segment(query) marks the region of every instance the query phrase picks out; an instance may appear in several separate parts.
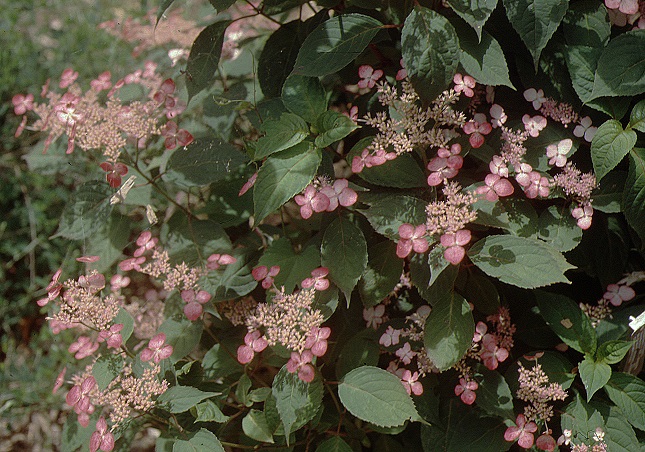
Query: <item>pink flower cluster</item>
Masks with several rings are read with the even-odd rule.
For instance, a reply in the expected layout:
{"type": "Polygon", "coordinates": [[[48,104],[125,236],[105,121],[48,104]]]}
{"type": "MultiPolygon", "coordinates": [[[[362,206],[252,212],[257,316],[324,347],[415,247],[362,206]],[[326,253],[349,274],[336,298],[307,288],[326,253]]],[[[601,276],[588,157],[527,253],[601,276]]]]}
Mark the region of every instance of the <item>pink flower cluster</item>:
{"type": "Polygon", "coordinates": [[[87,427],[89,424],[89,417],[95,411],[95,407],[91,402],[90,393],[96,389],[97,385],[95,378],[92,376],[88,376],[81,382],[73,386],[66,395],[66,403],[77,413],[78,421],[83,427],[87,427]]]}
{"type": "Polygon", "coordinates": [[[351,165],[352,172],[358,174],[365,168],[369,168],[382,165],[387,162],[396,158],[397,154],[393,152],[387,152],[383,149],[379,149],[371,153],[369,149],[367,148],[362,151],[360,156],[354,156],[351,165]]]}
{"type": "Polygon", "coordinates": [[[252,275],[255,280],[259,282],[261,281],[261,286],[265,289],[269,289],[274,283],[274,278],[279,274],[280,270],[280,266],[273,266],[270,268],[266,268],[268,267],[263,265],[257,267],[252,270],[252,275]]]}
{"type": "Polygon", "coordinates": [[[326,353],[328,346],[327,340],[331,334],[331,329],[328,327],[315,327],[309,332],[305,346],[305,350],[300,353],[293,351],[286,365],[287,370],[291,373],[297,372],[299,379],[305,382],[310,383],[315,377],[315,370],[312,364],[314,357],[321,357],[326,353]]]}
{"type": "Polygon", "coordinates": [[[334,211],[339,206],[347,207],[356,203],[358,196],[356,192],[348,186],[349,184],[347,179],[337,179],[331,184],[324,179],[317,179],[307,186],[300,195],[296,195],[294,199],[296,203],[300,206],[300,213],[303,219],[308,219],[312,216],[314,212],[334,211]]]}

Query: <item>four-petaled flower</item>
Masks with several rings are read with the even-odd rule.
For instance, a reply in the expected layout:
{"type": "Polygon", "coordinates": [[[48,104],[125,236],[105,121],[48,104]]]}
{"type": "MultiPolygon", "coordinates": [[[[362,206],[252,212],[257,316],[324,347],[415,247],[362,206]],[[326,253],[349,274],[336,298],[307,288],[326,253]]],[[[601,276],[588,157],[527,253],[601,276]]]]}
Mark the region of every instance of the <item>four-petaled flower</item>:
{"type": "Polygon", "coordinates": [[[274,277],[277,276],[280,271],[280,266],[272,266],[270,269],[263,265],[255,268],[252,270],[252,274],[253,278],[257,281],[262,281],[261,285],[264,289],[268,289],[272,286],[274,281],[274,277]]]}
{"type": "Polygon", "coordinates": [[[383,317],[385,312],[385,307],[382,303],[378,305],[370,308],[363,309],[363,317],[367,324],[367,328],[377,329],[384,321],[383,317]]]}
{"type": "Polygon", "coordinates": [[[320,193],[325,195],[329,200],[329,204],[326,210],[331,212],[336,209],[339,205],[345,207],[350,206],[357,202],[358,197],[357,193],[352,189],[348,187],[349,183],[347,179],[336,179],[332,185],[325,185],[320,191],[320,193]]]}
{"type": "Polygon", "coordinates": [[[549,180],[536,171],[532,171],[529,175],[530,184],[525,188],[525,193],[528,199],[533,199],[539,196],[542,197],[547,197],[550,191],[550,187],[549,180]]]}
{"type": "Polygon", "coordinates": [[[183,290],[181,293],[181,298],[186,304],[183,310],[188,320],[193,321],[197,320],[203,312],[203,305],[209,301],[211,297],[211,294],[203,290],[196,292],[193,290],[183,290]]]}
{"type": "Polygon", "coordinates": [[[473,342],[477,342],[481,341],[483,337],[487,332],[488,326],[483,322],[479,321],[476,326],[475,331],[473,338],[473,342]]]}
{"type": "Polygon", "coordinates": [[[358,88],[374,88],[375,84],[384,74],[382,70],[374,70],[372,66],[368,65],[361,65],[358,70],[358,74],[361,79],[358,83],[358,88]]]}
{"type": "Polygon", "coordinates": [[[168,121],[163,129],[162,128],[161,134],[165,139],[164,145],[166,149],[170,150],[174,149],[178,146],[187,146],[193,142],[194,138],[187,130],[183,129],[178,129],[177,124],[173,121],[168,121]]]}
{"type": "Polygon", "coordinates": [[[312,355],[319,357],[323,356],[326,353],[328,346],[327,340],[330,336],[332,330],[328,327],[315,327],[314,325],[308,334],[305,344],[305,348],[311,350],[312,355]]]}
{"type": "Polygon", "coordinates": [[[423,394],[423,387],[421,383],[417,381],[419,377],[419,373],[417,372],[412,373],[411,371],[406,369],[401,376],[401,380],[406,390],[409,395],[413,394],[418,396],[423,394]]]}
{"type": "Polygon", "coordinates": [[[427,232],[425,224],[414,226],[405,222],[404,224],[400,225],[398,231],[400,238],[397,244],[397,248],[396,253],[398,257],[403,258],[407,257],[413,250],[417,253],[425,253],[429,248],[429,244],[425,237],[427,232]]]}
{"type": "Polygon", "coordinates": [[[534,88],[530,88],[523,92],[524,97],[528,102],[532,102],[533,108],[536,110],[540,110],[541,106],[546,100],[544,93],[542,89],[536,90],[534,88]]]}
{"type": "Polygon", "coordinates": [[[473,380],[467,380],[464,378],[460,378],[458,386],[456,384],[454,391],[456,396],[459,396],[464,404],[471,405],[475,402],[476,398],[476,394],[475,392],[479,387],[477,382],[473,380]]]}
{"type": "Polygon", "coordinates": [[[618,9],[622,13],[626,15],[630,15],[635,14],[639,11],[639,0],[605,0],[605,4],[607,8],[612,9],[618,9]]]}
{"type": "Polygon", "coordinates": [[[511,442],[517,441],[519,446],[525,449],[528,449],[532,447],[534,443],[534,434],[538,428],[535,422],[532,421],[527,423],[527,421],[524,414],[519,414],[516,419],[516,426],[512,426],[507,428],[504,435],[504,440],[511,442]]]}
{"type": "Polygon", "coordinates": [[[33,110],[33,104],[34,98],[33,94],[29,94],[25,95],[21,94],[15,94],[12,99],[12,103],[14,107],[14,113],[19,116],[24,114],[28,111],[33,110]]]}
{"type": "Polygon", "coordinates": [[[396,356],[399,357],[404,364],[409,364],[416,354],[416,352],[412,350],[409,342],[406,342],[404,345],[395,352],[396,356]]]}
{"type": "Polygon", "coordinates": [[[455,83],[454,90],[457,93],[463,92],[466,97],[473,97],[474,93],[473,89],[476,85],[476,82],[474,78],[468,75],[463,76],[459,73],[456,73],[453,78],[453,82],[455,83]]]}
{"type": "Polygon", "coordinates": [[[153,249],[156,245],[158,241],[158,238],[153,238],[151,231],[145,231],[140,234],[141,235],[137,238],[136,243],[139,248],[136,249],[133,254],[134,257],[140,257],[146,252],[153,249]]]}
{"type": "Polygon", "coordinates": [[[304,279],[301,283],[302,288],[307,289],[312,288],[312,287],[316,290],[325,290],[329,288],[330,282],[326,278],[329,273],[329,269],[326,267],[320,267],[315,269],[311,273],[311,277],[304,279]]]}
{"type": "Polygon", "coordinates": [[[442,246],[446,247],[443,254],[444,258],[453,265],[457,265],[462,261],[465,256],[465,251],[464,246],[470,242],[471,238],[471,232],[467,229],[462,229],[454,233],[446,233],[441,236],[440,239],[442,246]]]}
{"type": "Polygon", "coordinates": [[[122,177],[128,173],[128,169],[126,165],[118,162],[113,164],[109,162],[104,162],[99,165],[106,173],[106,179],[109,184],[112,188],[117,188],[121,186],[122,177]]]}
{"type": "Polygon", "coordinates": [[[96,452],[99,450],[106,452],[109,452],[113,450],[115,445],[115,439],[112,433],[108,430],[108,426],[105,419],[102,415],[96,423],[96,431],[92,433],[90,440],[90,452],[96,452]]]}
{"type": "Polygon", "coordinates": [[[489,110],[491,118],[491,124],[493,128],[501,127],[507,120],[508,118],[506,114],[501,106],[497,104],[493,104],[489,110]]]}
{"type": "Polygon", "coordinates": [[[98,342],[106,341],[108,348],[113,348],[117,349],[121,347],[123,341],[122,337],[120,333],[124,326],[123,324],[114,324],[107,330],[99,332],[98,338],[98,342]]]}
{"type": "Polygon", "coordinates": [[[79,360],[89,356],[93,354],[99,347],[98,343],[92,341],[89,337],[85,336],[81,336],[69,346],[68,351],[75,354],[74,357],[79,360]]]}
{"type": "Polygon", "coordinates": [[[301,354],[296,352],[291,352],[291,356],[286,365],[287,370],[291,373],[298,372],[299,379],[305,382],[310,383],[315,377],[315,368],[310,364],[314,355],[310,350],[304,350],[301,354]]]}
{"type": "Polygon", "coordinates": [[[571,214],[573,218],[577,220],[577,224],[581,229],[585,230],[589,228],[592,223],[593,209],[591,205],[585,205],[583,206],[579,206],[573,209],[571,214]]]}
{"type": "Polygon", "coordinates": [[[509,172],[508,167],[502,157],[498,155],[494,155],[490,163],[489,164],[489,168],[492,174],[496,174],[502,177],[509,177],[509,172]]]}
{"type": "Polygon", "coordinates": [[[94,410],[94,409],[89,396],[90,392],[95,388],[97,384],[95,378],[92,376],[87,377],[79,384],[74,385],[66,395],[66,402],[71,408],[72,406],[77,414],[86,413],[91,414],[94,410]]]}
{"type": "Polygon", "coordinates": [[[165,344],[166,336],[164,333],[159,333],[150,340],[147,348],[143,350],[140,357],[142,361],[146,362],[151,360],[158,364],[160,361],[169,358],[172,354],[173,348],[170,344],[165,344]]]}
{"type": "Polygon", "coordinates": [[[327,210],[330,205],[330,198],[324,194],[319,192],[313,184],[309,184],[305,189],[302,194],[295,196],[294,200],[300,206],[300,214],[303,219],[307,219],[311,217],[314,212],[322,212],[327,210]]]}
{"type": "Polygon", "coordinates": [[[100,91],[108,89],[111,87],[111,74],[108,70],[99,75],[96,79],[90,82],[91,88],[96,91],[100,91]]]}
{"type": "Polygon", "coordinates": [[[550,159],[548,163],[552,166],[554,165],[560,168],[564,167],[567,161],[567,155],[571,149],[573,144],[572,140],[567,138],[563,140],[556,144],[551,144],[546,147],[546,154],[550,159]]]}
{"type": "Polygon", "coordinates": [[[153,96],[153,100],[159,104],[169,109],[175,106],[176,99],[172,95],[176,89],[176,85],[172,79],[168,78],[162,83],[158,91],[155,92],[153,96]]]}
{"type": "Polygon", "coordinates": [[[620,306],[623,301],[628,301],[634,298],[636,294],[634,290],[630,287],[626,285],[609,284],[606,291],[603,296],[604,299],[608,301],[615,306],[620,306]]]}
{"type": "Polygon", "coordinates": [[[59,84],[60,89],[64,89],[72,85],[77,78],[79,73],[71,68],[68,68],[63,71],[59,84]]]}
{"type": "Polygon", "coordinates": [[[574,136],[584,138],[586,142],[591,142],[596,133],[598,128],[592,125],[592,121],[589,116],[585,116],[579,120],[579,124],[574,128],[573,132],[574,136]]]}
{"type": "Polygon", "coordinates": [[[491,124],[487,122],[485,114],[480,113],[474,114],[473,120],[467,122],[463,127],[464,132],[469,135],[469,143],[474,149],[481,147],[484,143],[484,136],[489,134],[492,130],[491,124]]]}
{"type": "Polygon", "coordinates": [[[505,178],[500,177],[498,174],[488,174],[485,178],[485,185],[477,188],[475,191],[476,194],[484,194],[487,200],[493,202],[497,201],[501,197],[510,196],[514,191],[513,185],[505,178]]]}
{"type": "Polygon", "coordinates": [[[389,347],[393,345],[397,345],[399,343],[401,331],[400,329],[394,329],[390,324],[379,340],[380,344],[386,347],[389,347]]]}
{"type": "Polygon", "coordinates": [[[538,137],[540,133],[547,125],[547,121],[545,117],[538,115],[532,117],[526,113],[522,118],[525,128],[531,137],[538,137]]]}
{"type": "Polygon", "coordinates": [[[212,254],[208,257],[207,261],[207,265],[206,265],[209,270],[218,270],[222,266],[231,264],[236,262],[237,260],[236,258],[228,254],[223,254],[215,253],[217,254],[212,254]]]}
{"type": "Polygon", "coordinates": [[[481,357],[484,364],[489,370],[495,370],[499,366],[499,362],[505,361],[509,357],[509,352],[504,348],[499,347],[496,338],[490,334],[485,334],[482,339],[482,347],[481,357]]]}
{"type": "Polygon", "coordinates": [[[242,364],[246,364],[252,361],[255,353],[263,351],[268,345],[267,340],[263,337],[259,331],[256,330],[249,332],[245,335],[244,340],[245,344],[238,347],[237,352],[237,360],[242,364]]]}

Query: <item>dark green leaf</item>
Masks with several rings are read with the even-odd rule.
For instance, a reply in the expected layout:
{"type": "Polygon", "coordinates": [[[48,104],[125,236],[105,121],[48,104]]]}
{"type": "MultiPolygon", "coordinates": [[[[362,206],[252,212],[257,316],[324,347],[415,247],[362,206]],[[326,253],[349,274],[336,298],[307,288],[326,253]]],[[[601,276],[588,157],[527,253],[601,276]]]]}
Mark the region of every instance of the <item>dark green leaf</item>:
{"type": "Polygon", "coordinates": [[[172,261],[178,263],[185,262],[189,265],[197,265],[204,264],[209,256],[214,253],[231,253],[231,243],[226,233],[220,225],[211,220],[189,220],[182,212],[173,216],[166,225],[168,232],[165,238],[165,244],[172,261]]]}
{"type": "Polygon", "coordinates": [[[289,373],[284,365],[275,377],[272,386],[272,393],[275,398],[277,409],[285,430],[285,435],[288,439],[290,433],[296,431],[312,419],[320,408],[322,403],[323,391],[323,383],[318,375],[310,384],[300,380],[297,373],[289,373]]]}
{"type": "Polygon", "coordinates": [[[214,81],[217,71],[226,29],[231,23],[228,21],[220,21],[212,24],[205,28],[194,41],[191,48],[186,68],[187,75],[186,82],[189,98],[190,99],[202,90],[210,87],[214,81]]]}
{"type": "Polygon", "coordinates": [[[637,130],[641,132],[645,132],[645,100],[641,100],[633,107],[630,114],[630,118],[629,127],[633,129],[637,130]]]}
{"type": "Polygon", "coordinates": [[[89,239],[105,225],[109,218],[112,207],[109,200],[112,194],[113,194],[105,182],[99,182],[93,181],[82,184],[73,194],[67,205],[65,207],[59,221],[59,226],[57,232],[52,238],[57,237],[62,237],[72,240],[82,240],[89,239]]]}
{"type": "Polygon", "coordinates": [[[585,0],[583,1],[573,2],[570,6],[562,22],[565,41],[567,45],[574,46],[580,45],[601,48],[607,44],[611,33],[611,24],[607,16],[607,11],[602,4],[592,0],[585,0]]]}
{"type": "Polygon", "coordinates": [[[640,430],[645,431],[645,382],[637,377],[626,373],[614,372],[608,383],[603,387],[610,399],[619,407],[632,425],[640,430]]]}
{"type": "Polygon", "coordinates": [[[259,139],[255,147],[254,160],[261,160],[270,155],[286,149],[291,148],[304,140],[309,134],[309,128],[306,122],[300,117],[291,113],[283,113],[279,119],[268,119],[262,124],[261,131],[266,135],[259,139]]]}
{"type": "Polygon", "coordinates": [[[377,366],[378,364],[380,349],[378,342],[378,338],[375,331],[371,329],[366,329],[352,337],[344,343],[336,364],[336,374],[339,379],[352,370],[362,366],[377,366]]]}
{"type": "Polygon", "coordinates": [[[398,229],[404,223],[409,223],[415,225],[424,224],[426,221],[426,210],[427,203],[421,199],[402,194],[380,194],[373,197],[361,196],[361,200],[371,207],[360,211],[367,219],[375,231],[387,237],[391,240],[395,241],[399,241],[398,229]]]}
{"type": "Polygon", "coordinates": [[[475,223],[503,229],[515,235],[522,237],[529,237],[533,236],[537,233],[538,223],[538,216],[528,199],[521,198],[509,197],[507,198],[501,198],[495,202],[491,202],[482,198],[473,204],[473,208],[478,214],[475,223]]]}
{"type": "Polygon", "coordinates": [[[213,433],[203,427],[198,432],[188,435],[189,439],[188,440],[180,439],[176,439],[173,445],[173,452],[224,452],[224,449],[217,437],[213,433]]]}
{"type": "Polygon", "coordinates": [[[479,365],[476,372],[482,375],[477,394],[477,405],[483,409],[489,414],[507,419],[512,419],[515,417],[513,409],[513,396],[509,387],[505,379],[499,372],[487,369],[484,365],[479,365]]]}
{"type": "Polygon", "coordinates": [[[628,172],[613,170],[605,176],[599,185],[599,188],[594,192],[593,199],[593,209],[606,213],[617,213],[621,212],[621,204],[628,172]]]}
{"type": "Polygon", "coordinates": [[[166,319],[158,329],[159,333],[165,333],[166,337],[166,344],[173,345],[173,352],[170,358],[171,362],[175,363],[191,352],[199,342],[203,329],[203,323],[199,321],[192,322],[182,316],[180,319],[172,318],[166,319]]]}
{"type": "Polygon", "coordinates": [[[481,40],[484,25],[497,5],[497,0],[449,0],[447,2],[454,11],[472,27],[476,34],[478,40],[481,40]]]}
{"type": "Polygon", "coordinates": [[[159,403],[163,404],[167,403],[171,413],[181,413],[188,410],[202,401],[211,397],[219,395],[219,393],[202,391],[196,388],[189,386],[173,386],[157,398],[159,403]]]}
{"type": "Polygon", "coordinates": [[[591,148],[591,155],[595,173],[597,180],[601,180],[607,173],[617,166],[620,162],[633,148],[637,140],[636,132],[630,129],[624,130],[620,122],[612,119],[605,122],[598,129],[592,141],[591,148]]]}
{"type": "Polygon", "coordinates": [[[303,118],[308,122],[313,124],[319,116],[327,110],[327,97],[320,81],[317,77],[309,77],[297,75],[292,75],[287,78],[282,89],[282,101],[286,108],[293,113],[303,118]]]}
{"type": "Polygon", "coordinates": [[[576,221],[571,215],[567,208],[555,206],[551,206],[542,212],[539,218],[539,238],[560,251],[565,252],[572,250],[579,244],[582,238],[582,230],[577,225],[576,221]]]}
{"type": "Polygon", "coordinates": [[[623,212],[630,226],[636,231],[642,242],[645,242],[645,212],[645,149],[641,148],[634,148],[629,155],[629,169],[622,201],[623,212]]]}
{"type": "Polygon", "coordinates": [[[237,1],[235,0],[208,0],[211,4],[216,10],[219,13],[227,9],[231,6],[237,1]]]}
{"type": "Polygon", "coordinates": [[[211,422],[222,423],[227,422],[230,417],[223,414],[219,407],[211,400],[207,400],[199,403],[195,406],[195,422],[211,422]]]}
{"type": "Polygon", "coordinates": [[[611,376],[612,372],[611,367],[607,364],[603,362],[596,362],[588,356],[583,359],[583,361],[579,363],[578,368],[579,372],[587,393],[587,402],[589,402],[594,394],[606,384],[611,376]]]}
{"type": "Polygon", "coordinates": [[[332,436],[320,444],[316,447],[316,452],[352,452],[352,448],[341,438],[338,436],[332,436]]]}
{"type": "Polygon", "coordinates": [[[596,355],[598,360],[610,364],[616,364],[622,360],[633,345],[633,341],[611,340],[603,343],[599,345],[596,355]]]}
{"type": "Polygon", "coordinates": [[[340,140],[348,135],[359,127],[356,123],[347,116],[335,111],[330,110],[325,112],[319,116],[316,122],[316,126],[319,133],[315,140],[315,145],[320,148],[323,148],[330,145],[335,142],[340,140]]]}
{"type": "Polygon", "coordinates": [[[645,92],[645,54],[639,50],[645,48],[645,30],[639,29],[619,34],[608,43],[599,59],[594,79],[593,98],[605,96],[633,96],[645,92]]]}
{"type": "Polygon", "coordinates": [[[257,285],[252,275],[249,263],[249,255],[238,249],[231,253],[237,262],[227,265],[222,269],[210,272],[199,281],[203,289],[211,293],[212,297],[211,301],[216,302],[246,295],[252,291],[257,285]]]}
{"type": "Polygon", "coordinates": [[[287,293],[291,293],[296,286],[300,284],[302,280],[311,276],[311,271],[320,266],[321,259],[320,254],[320,250],[315,246],[311,245],[306,247],[299,253],[295,252],[291,243],[287,238],[282,237],[272,242],[272,243],[259,260],[258,265],[264,265],[269,268],[275,265],[280,266],[280,272],[274,279],[276,286],[280,287],[284,286],[287,293]]]}
{"type": "Polygon", "coordinates": [[[368,265],[359,282],[359,292],[362,300],[365,307],[370,307],[379,304],[394,288],[400,280],[403,269],[403,261],[396,256],[396,245],[390,241],[384,241],[368,248],[368,265]]]}

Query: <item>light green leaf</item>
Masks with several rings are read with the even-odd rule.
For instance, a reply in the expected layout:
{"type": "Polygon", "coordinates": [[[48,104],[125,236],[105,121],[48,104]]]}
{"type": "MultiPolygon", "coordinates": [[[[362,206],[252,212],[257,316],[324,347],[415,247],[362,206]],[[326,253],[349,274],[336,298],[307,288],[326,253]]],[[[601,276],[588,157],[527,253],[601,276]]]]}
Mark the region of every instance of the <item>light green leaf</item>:
{"type": "Polygon", "coordinates": [[[242,428],[245,435],[254,440],[266,443],[274,443],[273,437],[267,422],[266,417],[264,412],[253,409],[242,419],[242,428]]]}
{"type": "Polygon", "coordinates": [[[203,323],[199,321],[192,322],[183,316],[178,318],[176,317],[166,319],[157,330],[161,333],[165,333],[166,337],[166,344],[173,345],[173,352],[170,358],[171,363],[175,363],[191,352],[199,342],[203,329],[203,323]]]}
{"type": "Polygon", "coordinates": [[[628,223],[637,233],[641,240],[645,242],[645,212],[645,148],[634,148],[629,155],[629,168],[622,201],[623,211],[628,223]]]}
{"type": "Polygon", "coordinates": [[[274,240],[259,260],[258,265],[264,265],[269,268],[275,265],[280,266],[280,272],[274,279],[275,283],[277,287],[285,287],[286,292],[291,293],[296,286],[300,284],[302,280],[311,276],[311,271],[320,266],[321,259],[320,254],[320,250],[315,246],[311,245],[306,247],[299,253],[295,252],[291,243],[287,238],[283,237],[274,240]]]}
{"type": "Polygon", "coordinates": [[[255,147],[254,160],[261,160],[270,155],[286,149],[291,148],[304,140],[309,134],[309,128],[306,122],[300,117],[291,113],[283,113],[279,119],[268,119],[262,124],[261,131],[266,135],[259,139],[255,147]]]}
{"type": "Polygon", "coordinates": [[[610,40],[599,59],[594,79],[593,98],[605,96],[634,96],[645,92],[645,54],[641,49],[645,48],[645,30],[639,29],[619,34],[610,40]]]}
{"type": "Polygon", "coordinates": [[[352,291],[367,265],[368,257],[366,241],[362,231],[350,221],[340,216],[330,224],[325,231],[322,242],[321,251],[322,265],[329,269],[329,277],[343,292],[349,305],[352,291]]]}
{"type": "Polygon", "coordinates": [[[417,6],[410,15],[406,18],[401,37],[402,54],[406,70],[416,91],[424,101],[432,101],[451,84],[459,62],[460,47],[458,37],[454,28],[446,18],[433,10],[423,7],[417,6]]]}
{"type": "Polygon", "coordinates": [[[307,383],[299,379],[297,373],[289,373],[285,365],[283,366],[275,377],[272,386],[272,394],[276,401],[276,406],[285,430],[285,436],[289,438],[290,433],[296,431],[312,419],[320,408],[322,403],[323,391],[323,385],[320,377],[317,375],[311,383],[307,383]]]}
{"type": "Polygon", "coordinates": [[[204,400],[221,394],[220,393],[212,392],[206,392],[190,386],[173,386],[157,398],[157,401],[163,404],[168,403],[170,413],[183,413],[204,400]]]}
{"type": "Polygon", "coordinates": [[[102,391],[106,389],[110,382],[112,382],[116,377],[122,373],[124,364],[122,356],[109,354],[100,356],[95,362],[92,368],[92,375],[95,379],[99,390],[102,391]]]}
{"type": "Polygon", "coordinates": [[[559,0],[507,0],[503,1],[507,16],[513,27],[518,33],[533,57],[534,65],[537,71],[539,58],[543,50],[560,24],[568,8],[569,3],[568,0],[563,1],[559,0]]]}
{"type": "Polygon", "coordinates": [[[193,434],[189,434],[189,440],[176,439],[173,445],[173,452],[224,452],[224,449],[217,437],[207,429],[203,428],[193,434]]]}
{"type": "Polygon", "coordinates": [[[335,142],[340,140],[348,135],[359,127],[351,118],[335,111],[331,110],[325,112],[319,116],[316,122],[316,127],[319,133],[319,134],[315,139],[315,145],[320,148],[323,148],[330,145],[335,142]]]}
{"type": "Polygon", "coordinates": [[[633,345],[633,341],[612,340],[603,343],[599,345],[596,355],[599,362],[600,361],[609,364],[616,364],[623,359],[633,345]]]}
{"type": "Polygon", "coordinates": [[[606,174],[618,165],[621,161],[633,148],[637,140],[636,132],[630,129],[624,131],[620,122],[612,119],[605,122],[598,129],[592,141],[591,148],[591,155],[595,173],[597,180],[601,180],[606,174]]]}
{"type": "Polygon", "coordinates": [[[488,275],[497,278],[503,282],[523,288],[536,288],[560,282],[570,283],[564,274],[566,270],[576,268],[567,262],[559,251],[544,242],[534,239],[511,236],[503,236],[497,235],[484,238],[473,245],[467,253],[473,263],[488,275]]]}
{"type": "Polygon", "coordinates": [[[283,103],[288,110],[297,115],[303,118],[308,122],[313,124],[319,116],[327,110],[327,97],[320,81],[317,77],[309,77],[297,75],[291,75],[286,80],[283,86],[281,98],[283,103]]]}
{"type": "Polygon", "coordinates": [[[472,344],[472,340],[475,329],[473,317],[468,302],[461,296],[454,292],[449,292],[440,298],[434,300],[433,308],[425,324],[424,344],[427,355],[436,367],[441,371],[447,370],[460,360],[472,344]]]}
{"type": "Polygon", "coordinates": [[[394,288],[399,281],[403,270],[403,261],[396,256],[396,245],[392,242],[388,240],[369,247],[368,252],[369,257],[367,267],[360,280],[358,286],[361,298],[365,307],[370,307],[379,304],[394,288]]]}
{"type": "Polygon", "coordinates": [[[254,200],[255,224],[259,224],[264,218],[306,187],[311,181],[315,175],[322,158],[320,150],[314,147],[312,143],[303,142],[289,149],[268,157],[258,172],[258,177],[254,189],[254,200]]]}
{"type": "Polygon", "coordinates": [[[341,401],[351,414],[364,421],[383,427],[392,427],[402,425],[408,420],[414,420],[418,418],[418,414],[411,398],[406,391],[398,377],[380,368],[368,366],[364,366],[355,369],[344,376],[338,387],[338,394],[341,401]]]}
{"type": "Polygon", "coordinates": [[[626,373],[614,372],[609,381],[604,387],[605,391],[609,397],[621,410],[632,425],[640,430],[645,431],[645,382],[637,377],[626,373]]]}
{"type": "Polygon", "coordinates": [[[186,67],[186,85],[188,92],[189,100],[202,90],[210,87],[215,80],[224,39],[224,34],[231,21],[219,21],[210,25],[203,29],[193,43],[191,48],[186,67]]]}
{"type": "Polygon", "coordinates": [[[456,25],[455,28],[459,37],[459,44],[462,51],[460,54],[460,62],[466,73],[474,78],[481,84],[494,86],[503,85],[515,89],[510,80],[507,63],[501,47],[497,40],[483,29],[479,38],[472,31],[463,26],[456,25]]]}
{"type": "Polygon", "coordinates": [[[333,73],[343,68],[359,56],[383,26],[381,22],[371,17],[360,14],[346,14],[336,16],[326,21],[307,36],[300,49],[294,67],[293,74],[318,77],[333,73]]]}
{"type": "Polygon", "coordinates": [[[194,407],[194,414],[192,408],[191,411],[195,417],[195,422],[211,422],[222,423],[227,422],[230,417],[223,414],[219,407],[211,400],[207,400],[199,403],[194,407]]]}
{"type": "Polygon", "coordinates": [[[427,203],[421,199],[407,195],[399,194],[381,194],[369,197],[369,193],[361,194],[361,201],[369,205],[369,209],[359,210],[366,218],[375,231],[396,242],[399,240],[398,229],[404,223],[409,223],[415,225],[424,224],[426,221],[426,210],[427,203]]]}
{"type": "Polygon", "coordinates": [[[542,212],[539,218],[539,238],[543,240],[550,245],[562,252],[566,252],[575,248],[582,241],[582,230],[577,225],[576,221],[571,215],[567,207],[550,206],[549,208],[542,212]]]}
{"type": "Polygon", "coordinates": [[[603,362],[596,362],[588,356],[579,363],[578,367],[582,381],[585,387],[587,394],[587,402],[589,402],[594,394],[608,382],[612,372],[611,367],[607,364],[603,362]]]}
{"type": "Polygon", "coordinates": [[[113,207],[108,201],[113,193],[105,182],[90,181],[83,184],[74,192],[63,210],[59,223],[58,229],[56,233],[52,238],[61,237],[72,240],[84,240],[90,238],[104,226],[110,217],[110,213],[113,207]]]}
{"type": "Polygon", "coordinates": [[[448,0],[448,3],[453,10],[472,27],[476,34],[478,42],[481,39],[484,25],[497,5],[497,0],[448,0]]]}

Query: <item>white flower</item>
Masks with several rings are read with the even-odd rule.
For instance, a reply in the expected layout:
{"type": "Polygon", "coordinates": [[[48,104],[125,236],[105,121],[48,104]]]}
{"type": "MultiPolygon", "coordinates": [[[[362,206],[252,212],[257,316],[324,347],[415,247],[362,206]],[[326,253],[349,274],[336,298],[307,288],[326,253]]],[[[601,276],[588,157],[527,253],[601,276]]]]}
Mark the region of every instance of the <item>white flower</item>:
{"type": "Polygon", "coordinates": [[[505,113],[503,108],[499,104],[495,104],[490,107],[491,124],[493,128],[501,127],[505,123],[507,119],[507,115],[505,113]]]}
{"type": "Polygon", "coordinates": [[[580,120],[579,124],[575,127],[573,132],[574,136],[579,137],[584,137],[585,141],[591,142],[597,131],[597,127],[592,126],[592,121],[590,117],[586,116],[580,120]]]}
{"type": "Polygon", "coordinates": [[[537,90],[537,91],[533,88],[529,88],[523,93],[524,97],[527,101],[531,102],[535,110],[540,110],[542,103],[546,101],[546,98],[544,97],[544,93],[542,89],[537,90]]]}
{"type": "Polygon", "coordinates": [[[548,145],[546,148],[546,154],[550,159],[548,163],[552,166],[554,165],[560,168],[564,167],[567,161],[567,155],[571,149],[572,145],[572,140],[567,138],[568,139],[561,140],[557,145],[555,144],[548,145]]]}

